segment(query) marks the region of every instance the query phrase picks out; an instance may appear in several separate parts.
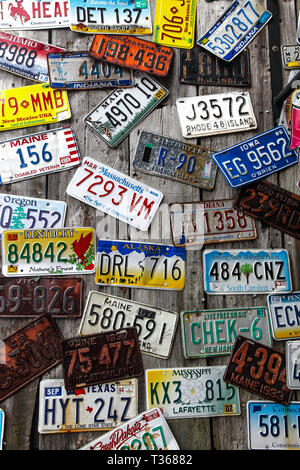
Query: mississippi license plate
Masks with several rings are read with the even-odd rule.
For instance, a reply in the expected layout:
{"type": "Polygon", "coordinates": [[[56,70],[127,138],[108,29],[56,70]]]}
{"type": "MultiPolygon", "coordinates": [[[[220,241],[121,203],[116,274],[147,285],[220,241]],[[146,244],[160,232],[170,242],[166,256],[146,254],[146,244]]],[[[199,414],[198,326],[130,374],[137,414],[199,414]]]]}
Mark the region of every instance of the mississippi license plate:
{"type": "Polygon", "coordinates": [[[296,69],[300,68],[300,46],[298,45],[285,45],[281,46],[281,54],[282,64],[283,68],[287,70],[296,69]]]}
{"type": "Polygon", "coordinates": [[[225,416],[232,416],[240,414],[239,392],[237,388],[224,383],[222,378],[225,370],[225,366],[212,366],[210,367],[205,367],[154,369],[146,370],[145,374],[146,386],[146,402],[148,408],[156,406],[161,408],[166,419],[191,418],[225,416]]]}
{"type": "Polygon", "coordinates": [[[205,291],[209,294],[262,294],[278,292],[290,292],[292,288],[289,258],[288,252],[283,249],[273,249],[267,250],[260,249],[230,250],[205,250],[203,254],[204,270],[204,285],[205,291]]]}
{"type": "Polygon", "coordinates": [[[299,339],[295,340],[286,342],[286,352],[287,374],[287,386],[292,390],[300,390],[300,340],[299,339]]]}
{"type": "Polygon", "coordinates": [[[167,245],[126,241],[118,241],[98,240],[95,283],[101,285],[141,288],[178,290],[184,290],[185,280],[185,267],[186,253],[184,248],[178,248],[171,245],[167,245]]]}
{"type": "Polygon", "coordinates": [[[188,138],[195,138],[214,135],[252,130],[258,128],[249,93],[245,91],[240,92],[236,92],[197,96],[192,97],[178,98],[176,102],[177,109],[183,137],[188,138]]]}
{"type": "Polygon", "coordinates": [[[91,291],[87,300],[78,333],[79,336],[119,329],[125,327],[130,327],[134,326],[137,330],[141,352],[147,354],[164,359],[166,359],[170,356],[178,320],[178,314],[125,299],[109,295],[95,291],[91,291]]]}
{"type": "Polygon", "coordinates": [[[140,171],[172,179],[184,183],[189,184],[209,190],[214,188],[217,170],[217,168],[211,157],[213,153],[208,148],[202,147],[185,143],[172,138],[166,137],[143,130],[141,131],[134,156],[133,167],[140,171]]]}
{"type": "Polygon", "coordinates": [[[39,417],[38,432],[42,434],[55,433],[110,430],[123,424],[137,415],[138,411],[137,395],[138,393],[138,383],[137,379],[93,385],[72,391],[67,391],[64,386],[64,381],[59,379],[42,380],[40,384],[39,417]]]}
{"type": "Polygon", "coordinates": [[[4,276],[33,276],[83,274],[90,274],[95,272],[95,232],[93,228],[82,228],[41,229],[37,230],[11,230],[3,232],[2,241],[2,272],[4,276]]]}
{"type": "Polygon", "coordinates": [[[76,171],[66,190],[69,195],[124,222],[129,224],[140,230],[146,231],[148,228],[161,202],[163,195],[160,191],[145,185],[127,175],[105,165],[88,157],[86,157],[76,171]]]}
{"type": "Polygon", "coordinates": [[[235,0],[212,27],[197,41],[197,44],[213,53],[218,57],[226,61],[230,61],[238,55],[254,38],[262,29],[272,17],[272,14],[256,1],[252,0],[235,0]]]}
{"type": "Polygon", "coordinates": [[[136,125],[142,121],[168,94],[168,90],[150,76],[138,71],[134,71],[134,77],[135,85],[129,89],[116,89],[95,108],[84,119],[85,124],[93,130],[96,134],[99,137],[112,147],[118,146],[126,137],[136,125]]]}
{"type": "Polygon", "coordinates": [[[273,338],[278,341],[296,338],[300,337],[300,292],[293,292],[289,294],[284,294],[268,295],[267,300],[268,306],[273,338]]]}
{"type": "Polygon", "coordinates": [[[236,188],[246,185],[254,181],[264,178],[269,175],[295,164],[298,162],[298,155],[294,150],[290,150],[290,138],[284,126],[279,126],[265,132],[217,153],[213,154],[213,158],[222,173],[231,187],[236,188]]]}
{"type": "Polygon", "coordinates": [[[3,410],[1,408],[0,410],[0,450],[2,450],[3,440],[4,430],[5,414],[3,410]]]}
{"type": "Polygon", "coordinates": [[[194,358],[213,357],[223,355],[231,354],[236,337],[241,334],[248,338],[261,341],[263,343],[271,346],[271,335],[268,315],[268,311],[266,307],[249,307],[245,308],[187,311],[181,313],[181,327],[184,357],[187,358],[194,358]]]}

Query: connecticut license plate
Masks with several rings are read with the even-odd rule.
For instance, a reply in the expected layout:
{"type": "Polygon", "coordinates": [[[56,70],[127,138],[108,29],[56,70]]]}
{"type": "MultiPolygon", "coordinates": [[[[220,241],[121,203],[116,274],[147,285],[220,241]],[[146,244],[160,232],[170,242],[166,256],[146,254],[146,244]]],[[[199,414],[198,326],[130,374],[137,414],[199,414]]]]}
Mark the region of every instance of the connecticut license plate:
{"type": "Polygon", "coordinates": [[[286,353],[287,375],[287,386],[292,390],[300,390],[300,340],[286,341],[286,353]]]}
{"type": "Polygon", "coordinates": [[[289,294],[283,294],[269,295],[267,298],[270,320],[271,320],[272,334],[274,339],[279,341],[282,340],[286,340],[300,337],[300,292],[293,292],[289,294]]]}
{"type": "Polygon", "coordinates": [[[3,410],[1,408],[0,410],[0,450],[2,450],[3,440],[4,430],[5,414],[3,410]]]}
{"type": "Polygon", "coordinates": [[[281,52],[282,64],[283,68],[287,70],[296,69],[300,68],[300,46],[298,45],[285,45],[281,46],[281,52]]]}

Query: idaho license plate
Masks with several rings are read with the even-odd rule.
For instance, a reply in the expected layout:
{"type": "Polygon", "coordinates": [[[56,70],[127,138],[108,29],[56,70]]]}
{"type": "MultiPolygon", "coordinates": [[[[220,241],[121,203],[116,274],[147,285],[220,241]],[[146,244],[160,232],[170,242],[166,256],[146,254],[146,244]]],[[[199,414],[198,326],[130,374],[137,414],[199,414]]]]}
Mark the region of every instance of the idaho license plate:
{"type": "Polygon", "coordinates": [[[293,292],[289,294],[281,294],[269,295],[267,298],[268,306],[273,338],[278,341],[296,338],[300,337],[300,292],[293,292]]]}
{"type": "Polygon", "coordinates": [[[2,241],[2,272],[4,276],[33,276],[83,274],[90,274],[95,272],[95,237],[94,228],[79,228],[44,229],[34,230],[11,230],[3,232],[2,241]]]}
{"type": "Polygon", "coordinates": [[[3,410],[1,408],[0,411],[0,450],[2,450],[4,430],[5,414],[3,410]]]}
{"type": "Polygon", "coordinates": [[[119,329],[125,327],[135,327],[138,333],[140,349],[142,353],[166,359],[170,356],[177,325],[178,317],[177,313],[164,310],[125,299],[109,295],[95,291],[91,291],[87,300],[78,333],[79,336],[119,329]]]}
{"type": "Polygon", "coordinates": [[[282,64],[283,68],[287,70],[296,69],[300,68],[300,46],[298,45],[285,45],[281,46],[281,52],[282,64]]]}
{"type": "Polygon", "coordinates": [[[99,285],[105,285],[125,287],[178,290],[183,290],[185,283],[185,265],[186,253],[184,248],[179,248],[169,245],[133,242],[129,241],[118,241],[98,240],[97,253],[97,261],[95,283],[99,285]]]}

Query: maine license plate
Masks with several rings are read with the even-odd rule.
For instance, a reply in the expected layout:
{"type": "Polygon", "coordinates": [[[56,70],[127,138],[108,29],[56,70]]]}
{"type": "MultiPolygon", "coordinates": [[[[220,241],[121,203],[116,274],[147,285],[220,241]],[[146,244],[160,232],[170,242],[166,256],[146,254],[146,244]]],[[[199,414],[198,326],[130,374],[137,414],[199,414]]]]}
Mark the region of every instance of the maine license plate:
{"type": "Polygon", "coordinates": [[[268,250],[258,249],[230,250],[205,250],[203,254],[204,270],[204,285],[205,291],[209,294],[262,294],[278,292],[291,292],[292,288],[289,258],[288,252],[283,249],[270,249],[268,250]]]}
{"type": "Polygon", "coordinates": [[[196,43],[213,53],[218,57],[226,61],[230,61],[240,53],[254,38],[262,29],[272,17],[272,14],[256,1],[252,0],[235,0],[219,19],[196,43]]]}
{"type": "Polygon", "coordinates": [[[78,333],[79,336],[108,331],[126,327],[134,326],[137,330],[141,352],[147,354],[164,359],[166,359],[170,356],[178,320],[178,314],[125,299],[109,295],[95,291],[91,291],[87,300],[78,333]]]}
{"type": "Polygon", "coordinates": [[[183,137],[188,138],[195,138],[214,135],[252,130],[258,128],[249,93],[245,91],[236,91],[236,92],[197,96],[192,97],[178,98],[176,102],[177,109],[183,137]]]}
{"type": "Polygon", "coordinates": [[[33,276],[83,274],[90,274],[95,272],[95,232],[93,228],[82,228],[41,229],[37,230],[11,230],[3,232],[2,241],[2,272],[4,276],[33,276]]]}
{"type": "Polygon", "coordinates": [[[110,430],[123,424],[137,415],[138,411],[138,405],[137,401],[138,391],[138,380],[134,379],[95,385],[86,387],[72,391],[67,391],[64,386],[64,381],[59,379],[47,379],[40,382],[39,421],[38,432],[42,434],[55,433],[110,430]]]}
{"type": "Polygon", "coordinates": [[[212,366],[210,367],[205,367],[154,369],[149,369],[145,371],[146,391],[146,400],[148,409],[156,405],[162,409],[165,418],[170,419],[203,417],[229,416],[240,415],[239,392],[237,388],[224,383],[222,378],[225,370],[225,366],[212,366]]]}
{"type": "Polygon", "coordinates": [[[184,183],[189,184],[209,190],[214,188],[217,171],[217,167],[211,157],[212,151],[204,147],[189,144],[167,137],[166,137],[143,130],[141,131],[134,156],[133,167],[140,171],[172,179],[184,183]]]}
{"type": "Polygon", "coordinates": [[[232,352],[235,339],[240,334],[251,339],[258,340],[263,343],[271,346],[271,335],[268,315],[268,311],[266,307],[249,307],[245,308],[187,311],[181,313],[181,326],[184,358],[195,358],[212,357],[229,354],[232,352]]]}
{"type": "Polygon", "coordinates": [[[5,414],[3,410],[1,408],[0,410],[0,450],[2,450],[3,440],[4,430],[5,414]]]}
{"type": "Polygon", "coordinates": [[[138,71],[134,71],[134,77],[135,85],[129,89],[116,89],[95,108],[84,119],[85,124],[93,130],[96,134],[99,137],[112,147],[118,146],[126,137],[136,125],[142,121],[168,94],[168,90],[150,76],[138,71]]]}
{"type": "Polygon", "coordinates": [[[273,338],[278,341],[291,339],[300,337],[300,292],[293,292],[289,294],[284,294],[268,295],[267,300],[268,306],[273,338]]]}
{"type": "Polygon", "coordinates": [[[266,177],[271,174],[286,168],[298,162],[298,155],[294,150],[290,150],[290,138],[284,126],[278,126],[254,137],[214,154],[213,158],[222,173],[231,187],[236,188],[246,185],[252,182],[266,177]]]}
{"type": "Polygon", "coordinates": [[[184,248],[178,248],[171,245],[154,244],[141,242],[98,240],[95,284],[102,285],[142,288],[178,290],[183,290],[185,285],[185,268],[186,252],[184,248]]]}
{"type": "Polygon", "coordinates": [[[300,45],[284,45],[282,46],[281,47],[281,54],[282,64],[283,68],[287,70],[296,69],[300,68],[300,45]]]}
{"type": "Polygon", "coordinates": [[[145,185],[129,176],[88,157],[86,157],[76,171],[66,190],[69,195],[140,230],[145,231],[147,230],[161,202],[163,195],[160,191],[145,185]]]}
{"type": "Polygon", "coordinates": [[[286,353],[287,375],[287,386],[292,390],[300,390],[300,339],[295,340],[286,342],[286,353]]]}

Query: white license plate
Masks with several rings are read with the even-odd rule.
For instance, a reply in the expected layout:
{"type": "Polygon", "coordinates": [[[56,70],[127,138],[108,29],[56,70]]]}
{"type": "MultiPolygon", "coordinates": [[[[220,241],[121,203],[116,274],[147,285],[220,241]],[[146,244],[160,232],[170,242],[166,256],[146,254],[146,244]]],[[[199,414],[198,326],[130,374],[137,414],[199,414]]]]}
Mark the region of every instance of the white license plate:
{"type": "Polygon", "coordinates": [[[256,129],[257,124],[250,97],[249,92],[242,91],[242,92],[223,93],[219,94],[179,98],[176,100],[176,104],[183,137],[188,138],[194,138],[227,133],[240,132],[256,129]]]}
{"type": "Polygon", "coordinates": [[[300,68],[300,45],[284,45],[282,46],[281,47],[281,54],[282,64],[283,68],[287,70],[296,69],[300,68]]]}
{"type": "Polygon", "coordinates": [[[300,390],[300,342],[299,338],[294,340],[286,342],[286,365],[287,385],[289,389],[294,390],[300,390]]]}
{"type": "Polygon", "coordinates": [[[271,319],[272,334],[274,339],[278,341],[282,340],[295,339],[300,338],[300,291],[296,292],[293,292],[289,294],[281,294],[269,295],[267,299],[270,321],[271,319]]]}

